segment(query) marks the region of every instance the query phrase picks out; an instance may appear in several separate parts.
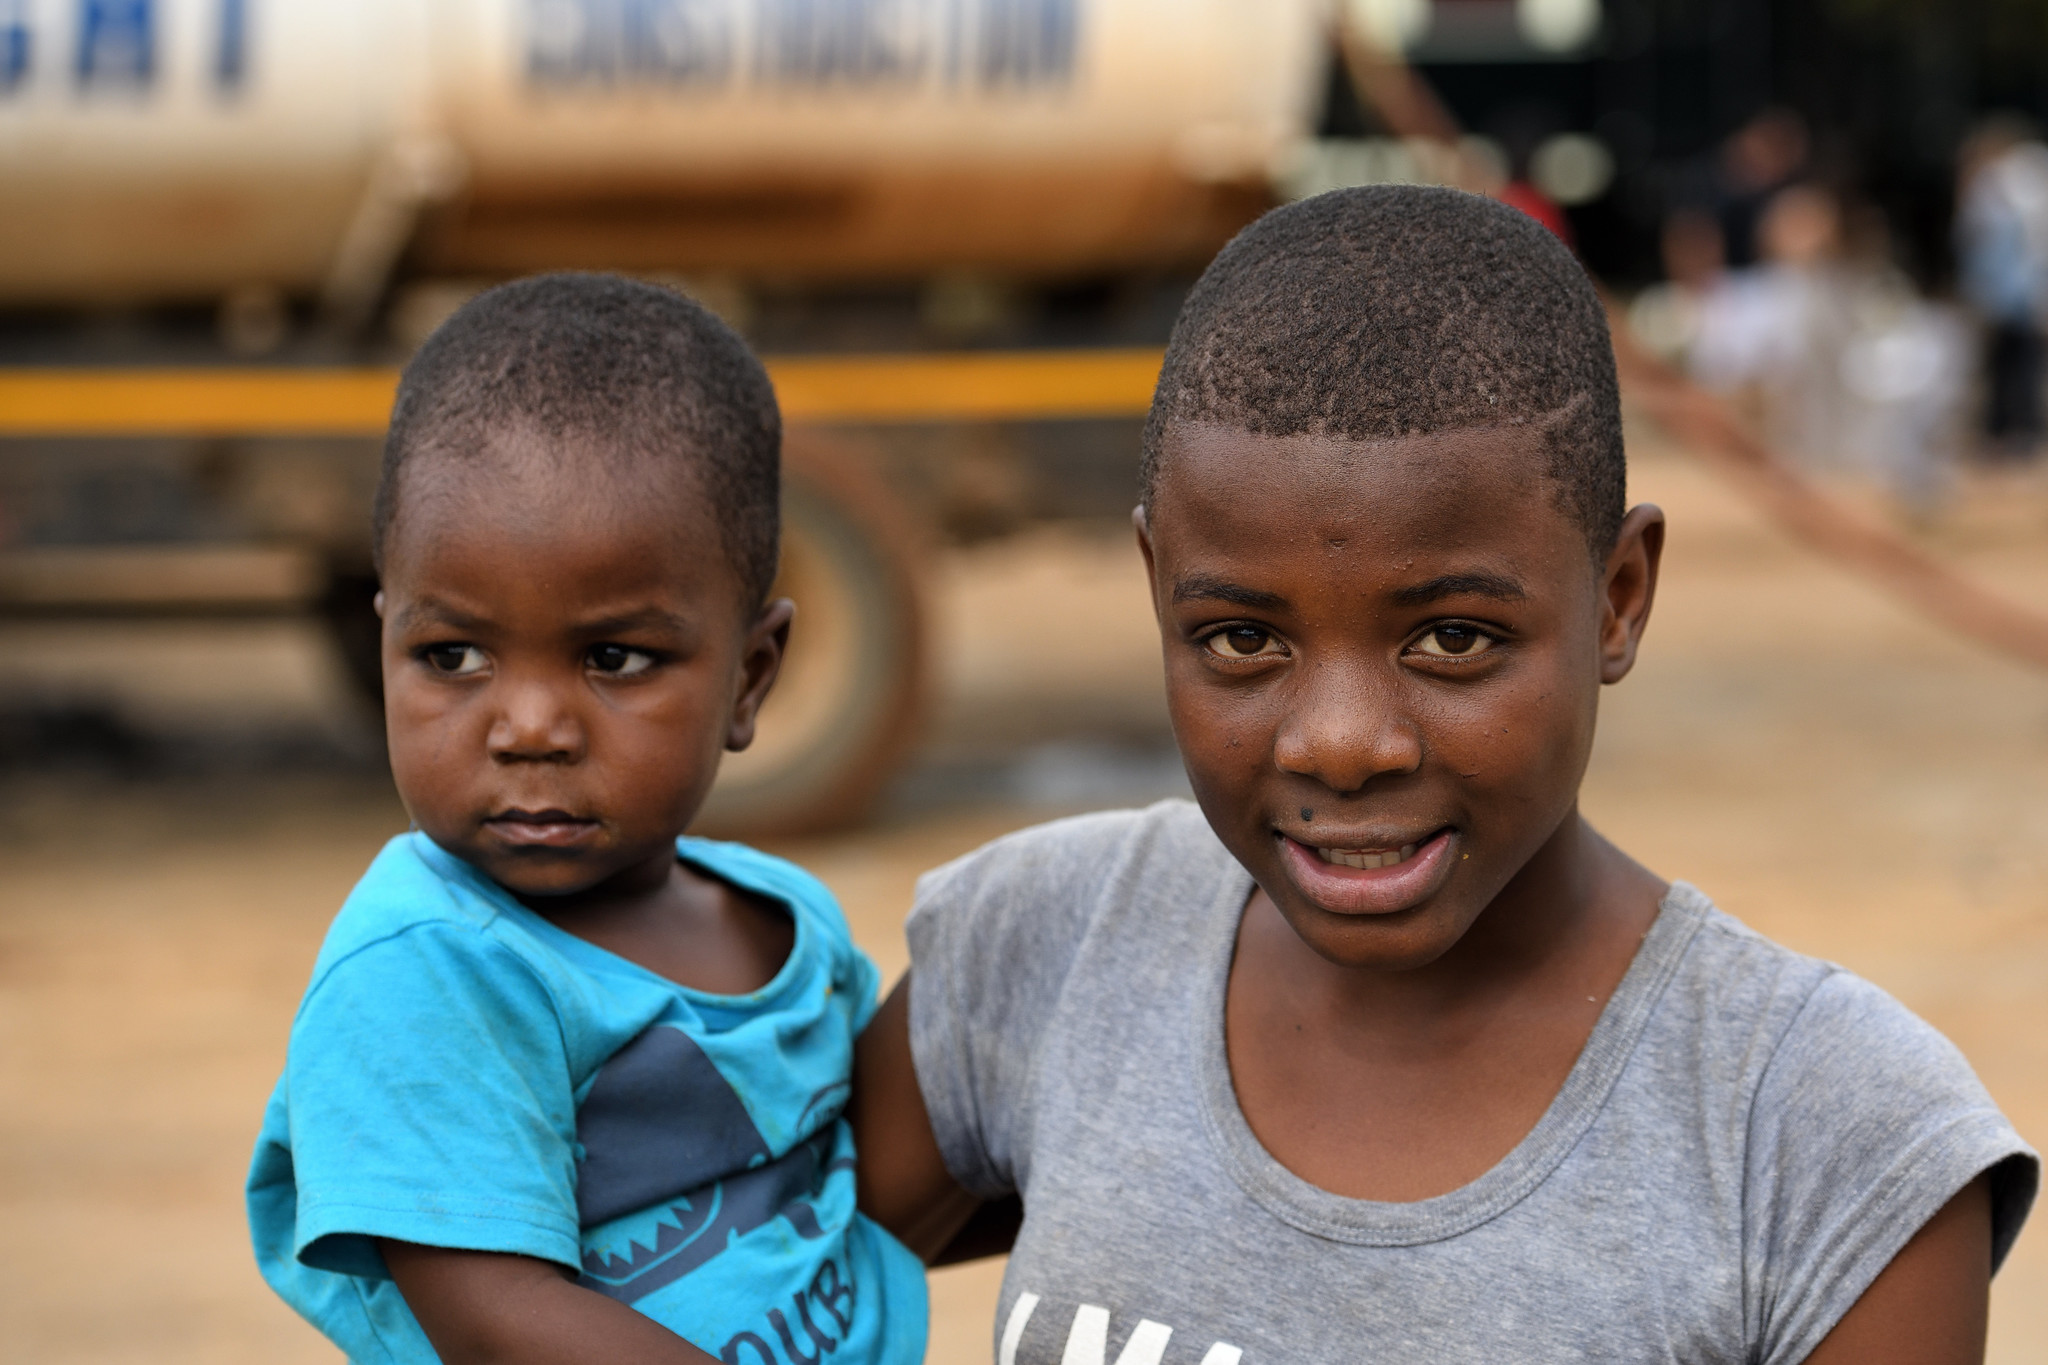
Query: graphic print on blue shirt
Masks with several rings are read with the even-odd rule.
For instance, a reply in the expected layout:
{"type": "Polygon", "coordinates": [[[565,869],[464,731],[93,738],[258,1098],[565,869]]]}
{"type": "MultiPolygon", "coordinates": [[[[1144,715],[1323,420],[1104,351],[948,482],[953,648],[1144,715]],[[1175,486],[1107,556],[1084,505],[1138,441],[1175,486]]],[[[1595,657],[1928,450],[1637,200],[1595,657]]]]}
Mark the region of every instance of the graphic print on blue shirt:
{"type": "Polygon", "coordinates": [[[838,1082],[811,1098],[806,1115],[828,1104],[821,1131],[776,1160],[737,1093],[698,1043],[680,1028],[656,1023],[614,1054],[599,1072],[577,1114],[577,1141],[581,1150],[576,1195],[585,1242],[580,1283],[628,1304],[683,1277],[727,1249],[731,1242],[783,1216],[800,1236],[813,1241],[826,1235],[810,1203],[832,1173],[853,1168],[851,1156],[832,1156],[837,1134],[833,1121],[846,1100],[847,1086],[838,1082]]]}
{"type": "Polygon", "coordinates": [[[265,1278],[354,1361],[432,1365],[440,1358],[384,1268],[378,1239],[545,1259],[713,1355],[772,1364],[914,1365],[924,1357],[925,1298],[922,1264],[856,1210],[852,1132],[844,1120],[853,1040],[874,1008],[876,971],[853,943],[830,892],[798,868],[745,847],[684,838],[677,856],[709,874],[788,906],[797,930],[787,961],[761,990],[727,997],[688,990],[562,930],[417,833],[388,843],[332,925],[293,1027],[286,1068],[267,1108],[247,1187],[252,1239],[265,1278]]]}

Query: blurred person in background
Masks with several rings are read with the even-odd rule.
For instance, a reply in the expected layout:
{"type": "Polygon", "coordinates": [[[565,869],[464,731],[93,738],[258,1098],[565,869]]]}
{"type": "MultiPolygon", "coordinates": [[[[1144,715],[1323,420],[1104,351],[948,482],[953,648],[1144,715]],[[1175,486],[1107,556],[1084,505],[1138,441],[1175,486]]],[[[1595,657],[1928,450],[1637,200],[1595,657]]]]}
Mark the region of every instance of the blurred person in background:
{"type": "Polygon", "coordinates": [[[1726,266],[1723,234],[1713,215],[1696,208],[1682,208],[1666,218],[1658,241],[1666,279],[1641,290],[1629,306],[1629,327],[1639,341],[1664,360],[1684,367],[1698,336],[1702,302],[1720,281],[1726,266]]]}
{"type": "MultiPolygon", "coordinates": [[[[1722,142],[1710,162],[1695,165],[1680,192],[1680,204],[1663,222],[1660,245],[1667,281],[1643,291],[1631,311],[1631,324],[1641,339],[1665,359],[1691,368],[1702,381],[1720,390],[1745,390],[1775,365],[1772,344],[1782,336],[1786,315],[1797,311],[1797,301],[1776,276],[1759,272],[1761,226],[1771,206],[1805,169],[1810,142],[1801,116],[1783,108],[1767,108],[1748,119],[1722,142]]],[[[1791,255],[1813,256],[1812,243],[1799,244],[1791,255]]],[[[1795,199],[1792,214],[1812,206],[1810,199],[1795,199]]],[[[1802,220],[1810,225],[1818,220],[1806,212],[1802,220]]]]}
{"type": "Polygon", "coordinates": [[[1740,269],[1757,263],[1768,255],[1763,239],[1765,218],[1779,193],[1799,179],[1807,168],[1810,143],[1806,122],[1793,110],[1773,106],[1755,115],[1726,139],[1720,149],[1714,174],[1714,215],[1723,236],[1723,250],[1727,265],[1740,269]]]}
{"type": "Polygon", "coordinates": [[[1932,515],[1946,488],[1954,435],[1967,386],[1967,337],[1954,312],[1925,300],[1893,259],[1890,227],[1876,207],[1859,204],[1846,213],[1841,198],[1822,186],[1802,182],[1783,187],[1765,205],[1756,223],[1757,265],[1722,269],[1727,239],[1720,221],[1697,211],[1676,213],[1666,226],[1664,243],[1669,285],[1637,302],[1631,321],[1668,355],[1683,361],[1702,385],[1730,396],[1752,416],[1773,448],[1808,467],[1859,473],[1884,486],[1916,519],[1932,515]]]}
{"type": "Polygon", "coordinates": [[[1924,522],[1935,514],[1948,490],[1970,387],[1972,348],[1968,325],[1955,305],[1924,298],[1896,261],[1891,225],[1874,205],[1861,204],[1846,215],[1842,276],[1848,289],[1849,329],[1836,365],[1844,401],[1845,424],[1839,443],[1848,461],[1888,489],[1911,518],[1924,522]]]}
{"type": "Polygon", "coordinates": [[[1984,424],[1993,452],[2015,460],[2036,456],[2042,436],[2041,385],[2044,351],[2042,332],[2044,291],[2048,291],[2048,151],[2026,120],[2004,113],[1985,121],[1964,144],[1959,155],[1955,233],[1959,290],[1986,330],[1987,403],[1984,424]]]}
{"type": "Polygon", "coordinates": [[[1693,373],[1707,387],[1736,397],[1758,420],[1768,440],[1785,452],[1808,463],[1829,463],[1835,458],[1842,417],[1836,363],[1848,331],[1847,291],[1839,269],[1840,211],[1834,195],[1817,185],[1801,184],[1782,188],[1765,207],[1754,233],[1762,263],[1717,273],[1699,295],[1696,326],[1687,358],[1693,373]]]}

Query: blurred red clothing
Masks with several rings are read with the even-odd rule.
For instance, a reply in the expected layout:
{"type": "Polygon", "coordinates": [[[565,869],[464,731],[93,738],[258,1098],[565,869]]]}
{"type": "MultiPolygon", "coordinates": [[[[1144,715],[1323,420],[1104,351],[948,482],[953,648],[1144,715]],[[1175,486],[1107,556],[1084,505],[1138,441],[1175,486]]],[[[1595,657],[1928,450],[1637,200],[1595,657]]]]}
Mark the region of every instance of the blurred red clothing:
{"type": "Polygon", "coordinates": [[[1498,200],[1524,212],[1548,229],[1568,246],[1575,246],[1569,223],[1561,207],[1530,182],[1518,179],[1510,182],[1500,189],[1495,196],[1498,200]]]}

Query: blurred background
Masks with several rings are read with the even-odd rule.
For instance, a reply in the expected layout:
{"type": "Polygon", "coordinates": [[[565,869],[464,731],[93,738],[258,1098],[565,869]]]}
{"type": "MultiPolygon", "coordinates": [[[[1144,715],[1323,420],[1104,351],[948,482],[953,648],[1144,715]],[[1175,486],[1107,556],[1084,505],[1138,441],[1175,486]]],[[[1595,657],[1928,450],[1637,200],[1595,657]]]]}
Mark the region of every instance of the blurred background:
{"type": "MultiPolygon", "coordinates": [[[[335,1353],[267,1293],[247,1253],[239,1183],[323,928],[377,846],[406,823],[383,770],[366,515],[395,368],[440,319],[488,284],[544,268],[619,269],[687,291],[767,354],[791,425],[784,586],[803,609],[790,666],[755,747],[724,775],[705,828],[753,838],[823,875],[889,976],[905,964],[901,924],[917,873],[1025,822],[1186,792],[1164,713],[1151,611],[1128,527],[1141,419],[1174,308],[1211,253],[1264,208],[1341,184],[1450,182],[1516,203],[1573,244],[1610,296],[1623,365],[1633,489],[1672,515],[1667,577],[1642,666],[1609,697],[1584,802],[1596,823],[1664,875],[1691,879],[1759,930],[1874,978],[1957,1040],[2024,1134],[2048,1135],[2048,501],[2041,386],[2048,359],[2048,9],[2030,0],[388,0],[0,0],[0,1109],[0,1359],[40,1362],[332,1361],[335,1353]]],[[[1993,1361],[2048,1359],[2048,1239],[2025,1236],[1994,1291],[1993,1361]]],[[[999,1262],[935,1275],[933,1360],[988,1360],[999,1262]]]]}

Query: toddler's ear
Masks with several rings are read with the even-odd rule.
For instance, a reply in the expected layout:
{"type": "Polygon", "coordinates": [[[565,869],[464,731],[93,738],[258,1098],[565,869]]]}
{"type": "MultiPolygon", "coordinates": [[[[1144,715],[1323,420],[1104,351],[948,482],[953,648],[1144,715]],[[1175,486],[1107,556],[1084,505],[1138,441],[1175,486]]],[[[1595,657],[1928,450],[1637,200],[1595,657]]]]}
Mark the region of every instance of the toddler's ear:
{"type": "Polygon", "coordinates": [[[744,645],[739,690],[730,716],[725,747],[732,752],[742,751],[750,745],[754,737],[759,710],[775,681],[786,649],[795,606],[790,598],[775,598],[767,604],[750,628],[744,645]]]}
{"type": "Polygon", "coordinates": [[[384,592],[380,589],[373,598],[373,608],[380,621],[384,618],[385,600],[384,592]]]}
{"type": "Polygon", "coordinates": [[[1606,564],[1602,582],[1601,681],[1605,684],[1617,683],[1631,671],[1652,607],[1664,542],[1665,518],[1660,508],[1644,503],[1630,510],[1606,564]]]}

